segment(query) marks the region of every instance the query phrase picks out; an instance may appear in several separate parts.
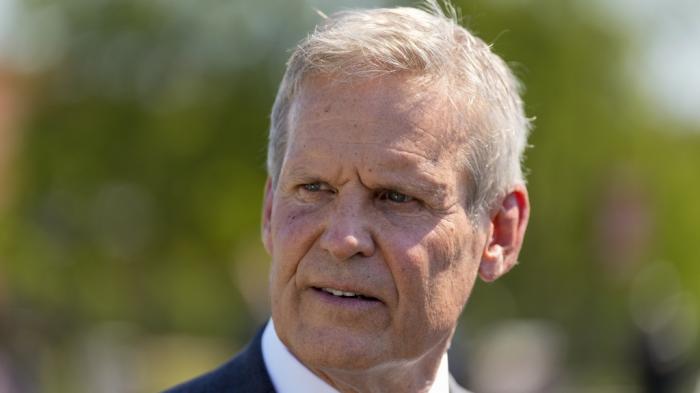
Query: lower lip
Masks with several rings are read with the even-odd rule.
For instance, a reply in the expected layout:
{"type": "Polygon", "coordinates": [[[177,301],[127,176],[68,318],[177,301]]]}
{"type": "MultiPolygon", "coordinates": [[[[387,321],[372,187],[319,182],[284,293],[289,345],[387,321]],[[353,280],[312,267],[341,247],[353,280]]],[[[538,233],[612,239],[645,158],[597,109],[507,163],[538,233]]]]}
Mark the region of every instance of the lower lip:
{"type": "Polygon", "coordinates": [[[317,288],[312,288],[311,292],[317,296],[322,301],[338,307],[348,308],[365,309],[365,310],[382,304],[382,301],[356,297],[344,297],[332,295],[332,294],[317,288]]]}

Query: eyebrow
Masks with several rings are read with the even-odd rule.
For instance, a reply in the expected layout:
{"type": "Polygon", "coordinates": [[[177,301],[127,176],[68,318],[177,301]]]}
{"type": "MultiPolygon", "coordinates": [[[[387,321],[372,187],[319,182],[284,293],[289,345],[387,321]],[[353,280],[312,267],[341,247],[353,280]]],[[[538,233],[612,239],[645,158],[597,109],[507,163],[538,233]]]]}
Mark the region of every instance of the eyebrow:
{"type": "Polygon", "coordinates": [[[318,180],[328,180],[329,176],[324,175],[320,173],[322,171],[315,170],[311,170],[308,165],[306,165],[303,163],[296,163],[296,164],[289,166],[285,173],[288,181],[297,182],[301,181],[318,180]]]}
{"type": "MultiPolygon", "coordinates": [[[[382,184],[384,188],[391,188],[400,191],[404,191],[411,194],[425,197],[429,197],[437,201],[445,201],[450,187],[438,177],[432,174],[422,165],[416,165],[409,169],[412,181],[409,182],[403,181],[407,178],[406,173],[403,169],[407,169],[403,161],[388,160],[385,164],[393,170],[388,171],[392,176],[378,176],[377,183],[382,184]]],[[[434,166],[435,162],[432,158],[412,151],[402,150],[391,148],[389,149],[399,153],[400,156],[407,155],[420,156],[429,166],[434,166]]]]}

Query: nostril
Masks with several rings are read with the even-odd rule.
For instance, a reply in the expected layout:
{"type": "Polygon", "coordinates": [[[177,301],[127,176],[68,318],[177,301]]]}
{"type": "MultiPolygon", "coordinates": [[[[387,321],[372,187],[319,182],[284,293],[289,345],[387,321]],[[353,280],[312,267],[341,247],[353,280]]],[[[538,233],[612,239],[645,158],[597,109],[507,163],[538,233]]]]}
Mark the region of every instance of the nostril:
{"type": "Polygon", "coordinates": [[[321,247],[340,260],[344,260],[357,255],[368,256],[373,252],[373,246],[371,237],[360,233],[347,233],[349,231],[344,231],[345,233],[341,233],[337,230],[331,230],[324,233],[321,239],[321,247]]]}

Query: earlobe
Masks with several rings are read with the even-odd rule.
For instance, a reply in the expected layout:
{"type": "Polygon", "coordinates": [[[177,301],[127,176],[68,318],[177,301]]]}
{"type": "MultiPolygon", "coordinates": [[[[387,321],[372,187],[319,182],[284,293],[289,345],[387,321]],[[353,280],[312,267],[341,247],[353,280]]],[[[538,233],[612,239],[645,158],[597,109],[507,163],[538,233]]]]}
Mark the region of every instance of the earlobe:
{"type": "Polygon", "coordinates": [[[503,256],[504,256],[502,247],[499,245],[495,245],[489,244],[484,252],[479,268],[479,275],[481,279],[487,282],[491,282],[495,280],[505,273],[503,270],[505,266],[503,256]]]}
{"type": "Polygon", "coordinates": [[[479,268],[479,275],[485,281],[490,282],[499,278],[517,264],[518,255],[520,251],[528,221],[530,208],[527,190],[524,185],[518,185],[503,198],[497,211],[490,216],[490,229],[479,268]]]}
{"type": "Polygon", "coordinates": [[[271,228],[272,207],[274,198],[274,191],[271,178],[268,177],[265,186],[263,203],[261,235],[263,244],[268,253],[272,255],[273,247],[272,249],[271,228]]]}

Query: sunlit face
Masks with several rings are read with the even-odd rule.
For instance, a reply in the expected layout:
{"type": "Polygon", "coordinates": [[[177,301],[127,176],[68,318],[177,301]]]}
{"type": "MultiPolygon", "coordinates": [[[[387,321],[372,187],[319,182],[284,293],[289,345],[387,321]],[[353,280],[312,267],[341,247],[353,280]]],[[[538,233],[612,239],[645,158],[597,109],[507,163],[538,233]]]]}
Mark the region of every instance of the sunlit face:
{"type": "Polygon", "coordinates": [[[266,248],[272,257],[271,285],[272,313],[278,335],[291,351],[311,369],[362,369],[416,360],[431,351],[442,353],[450,339],[462,308],[472,288],[486,241],[484,231],[472,223],[466,209],[467,176],[457,163],[456,140],[452,134],[448,102],[439,89],[420,87],[405,76],[393,76],[361,82],[333,84],[321,77],[308,79],[292,107],[288,147],[276,187],[267,191],[263,236],[266,248]]]}

